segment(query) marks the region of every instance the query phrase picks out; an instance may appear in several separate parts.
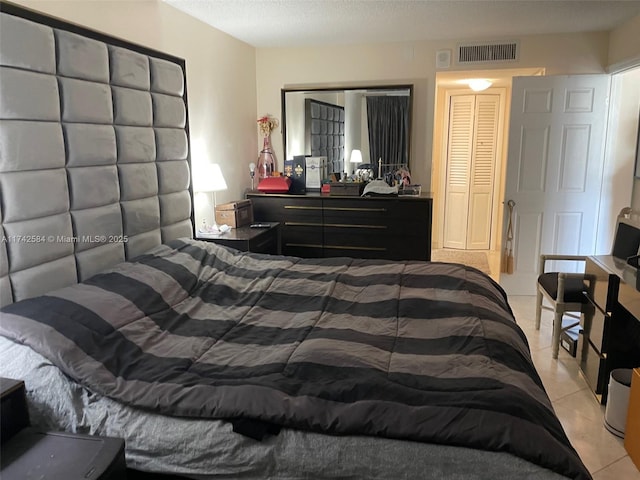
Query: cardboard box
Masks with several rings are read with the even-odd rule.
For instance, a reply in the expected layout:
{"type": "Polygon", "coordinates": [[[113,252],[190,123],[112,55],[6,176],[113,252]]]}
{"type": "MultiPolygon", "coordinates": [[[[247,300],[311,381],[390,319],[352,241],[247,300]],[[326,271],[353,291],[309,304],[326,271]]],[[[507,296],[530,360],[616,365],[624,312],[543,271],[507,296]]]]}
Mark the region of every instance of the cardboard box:
{"type": "Polygon", "coordinates": [[[635,368],[633,372],[628,407],[624,441],[624,446],[635,466],[640,470],[640,368],[635,368]]]}
{"type": "Polygon", "coordinates": [[[215,220],[218,225],[226,224],[233,228],[237,228],[243,226],[251,224],[253,221],[253,210],[251,200],[248,199],[239,201],[222,204],[216,206],[215,215],[215,220]]]}

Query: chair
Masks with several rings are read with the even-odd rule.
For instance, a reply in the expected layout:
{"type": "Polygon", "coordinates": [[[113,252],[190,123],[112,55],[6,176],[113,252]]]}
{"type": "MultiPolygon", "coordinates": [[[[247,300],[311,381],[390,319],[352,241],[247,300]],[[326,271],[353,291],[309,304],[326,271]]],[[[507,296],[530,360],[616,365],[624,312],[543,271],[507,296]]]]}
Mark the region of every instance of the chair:
{"type": "MultiPolygon", "coordinates": [[[[593,297],[595,282],[594,276],[583,273],[545,272],[546,261],[568,260],[573,261],[586,262],[586,256],[580,255],[560,255],[544,254],[540,256],[539,269],[540,274],[537,281],[537,295],[535,328],[540,329],[541,309],[554,310],[552,357],[556,360],[559,351],[560,339],[562,332],[580,324],[580,315],[585,315],[585,324],[589,325],[595,313],[594,307],[588,299],[593,297]],[[568,325],[563,326],[562,321],[565,315],[577,320],[568,325]],[[543,304],[544,298],[552,305],[548,307],[543,304]]],[[[627,207],[622,209],[617,219],[611,256],[624,260],[633,255],[637,255],[640,247],[640,214],[627,207]]]]}
{"type": "Polygon", "coordinates": [[[552,346],[552,357],[557,360],[560,343],[560,338],[563,331],[573,328],[580,323],[580,314],[585,315],[585,322],[589,323],[595,312],[593,306],[589,301],[589,297],[592,297],[595,283],[593,276],[583,273],[545,272],[546,261],[556,261],[560,260],[586,262],[586,256],[572,255],[544,254],[540,256],[539,267],[540,274],[537,281],[537,294],[535,328],[539,331],[542,309],[554,311],[552,346]],[[565,315],[576,320],[568,325],[563,325],[562,321],[565,315]],[[544,305],[544,298],[550,303],[551,307],[544,305]]]}

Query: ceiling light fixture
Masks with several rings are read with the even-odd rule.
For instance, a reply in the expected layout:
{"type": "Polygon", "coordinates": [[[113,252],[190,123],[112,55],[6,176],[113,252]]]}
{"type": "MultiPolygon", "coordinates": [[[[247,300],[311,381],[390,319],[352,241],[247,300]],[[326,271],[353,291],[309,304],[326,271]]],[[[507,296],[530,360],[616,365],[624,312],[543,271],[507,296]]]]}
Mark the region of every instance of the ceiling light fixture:
{"type": "Polygon", "coordinates": [[[479,91],[483,91],[491,87],[492,83],[490,80],[484,79],[472,79],[467,82],[467,83],[472,90],[477,92],[479,91]]]}

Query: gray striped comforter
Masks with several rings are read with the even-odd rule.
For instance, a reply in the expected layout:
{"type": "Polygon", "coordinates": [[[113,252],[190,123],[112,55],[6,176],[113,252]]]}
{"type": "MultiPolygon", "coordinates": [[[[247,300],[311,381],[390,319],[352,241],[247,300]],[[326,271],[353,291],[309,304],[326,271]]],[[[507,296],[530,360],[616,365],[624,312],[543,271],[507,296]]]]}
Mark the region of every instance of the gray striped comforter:
{"type": "Polygon", "coordinates": [[[304,259],[244,254],[209,243],[181,239],[74,286],[3,308],[0,334],[26,344],[55,363],[64,373],[93,391],[132,406],[177,416],[251,421],[333,434],[363,434],[508,452],[572,478],[590,477],[567,439],[532,364],[525,336],[516,324],[501,288],[490,279],[472,268],[452,264],[344,259],[304,259]]]}

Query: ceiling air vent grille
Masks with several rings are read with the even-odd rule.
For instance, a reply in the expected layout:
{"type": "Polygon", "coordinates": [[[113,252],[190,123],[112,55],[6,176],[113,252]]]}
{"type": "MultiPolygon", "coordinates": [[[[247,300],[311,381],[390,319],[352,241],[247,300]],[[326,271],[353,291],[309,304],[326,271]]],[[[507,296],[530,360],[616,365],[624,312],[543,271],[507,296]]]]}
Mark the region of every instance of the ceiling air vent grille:
{"type": "Polygon", "coordinates": [[[517,42],[512,42],[508,43],[492,43],[460,45],[458,48],[458,63],[504,62],[509,62],[518,60],[518,46],[517,42]]]}

